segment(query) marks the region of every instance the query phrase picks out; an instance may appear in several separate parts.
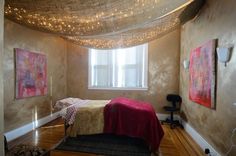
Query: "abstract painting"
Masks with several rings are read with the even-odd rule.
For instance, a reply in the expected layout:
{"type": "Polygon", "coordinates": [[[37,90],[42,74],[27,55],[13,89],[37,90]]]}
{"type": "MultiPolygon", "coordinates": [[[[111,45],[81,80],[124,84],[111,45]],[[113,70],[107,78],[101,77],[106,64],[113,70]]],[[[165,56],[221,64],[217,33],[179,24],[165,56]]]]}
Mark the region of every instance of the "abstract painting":
{"type": "Polygon", "coordinates": [[[190,68],[189,66],[190,75],[189,96],[190,100],[199,104],[205,106],[209,108],[215,108],[215,71],[216,73],[215,64],[215,52],[216,40],[211,40],[199,47],[191,51],[190,58],[190,68]]]}
{"type": "Polygon", "coordinates": [[[36,53],[31,52],[23,49],[15,48],[15,52],[16,78],[16,99],[18,99],[35,96],[41,96],[46,95],[48,91],[47,86],[47,63],[46,56],[42,54],[36,53]]]}

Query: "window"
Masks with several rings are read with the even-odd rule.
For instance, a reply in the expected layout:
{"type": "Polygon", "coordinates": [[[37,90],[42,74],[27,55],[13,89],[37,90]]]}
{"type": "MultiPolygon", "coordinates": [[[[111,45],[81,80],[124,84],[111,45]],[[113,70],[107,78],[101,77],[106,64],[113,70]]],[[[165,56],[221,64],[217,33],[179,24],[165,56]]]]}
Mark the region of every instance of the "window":
{"type": "Polygon", "coordinates": [[[148,62],[147,53],[148,48],[146,44],[138,46],[124,49],[102,50],[90,49],[89,52],[89,89],[126,89],[130,90],[135,89],[139,90],[147,89],[147,66],[148,62]]]}

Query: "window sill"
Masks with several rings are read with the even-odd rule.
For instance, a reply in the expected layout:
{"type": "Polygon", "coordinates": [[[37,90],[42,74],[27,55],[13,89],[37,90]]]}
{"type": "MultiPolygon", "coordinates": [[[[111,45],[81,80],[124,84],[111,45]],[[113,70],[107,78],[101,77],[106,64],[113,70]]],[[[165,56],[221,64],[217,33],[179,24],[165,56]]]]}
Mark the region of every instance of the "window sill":
{"type": "Polygon", "coordinates": [[[147,87],[139,88],[125,88],[117,87],[107,88],[93,87],[88,87],[89,90],[124,90],[137,91],[135,90],[140,91],[146,91],[149,89],[147,87]]]}

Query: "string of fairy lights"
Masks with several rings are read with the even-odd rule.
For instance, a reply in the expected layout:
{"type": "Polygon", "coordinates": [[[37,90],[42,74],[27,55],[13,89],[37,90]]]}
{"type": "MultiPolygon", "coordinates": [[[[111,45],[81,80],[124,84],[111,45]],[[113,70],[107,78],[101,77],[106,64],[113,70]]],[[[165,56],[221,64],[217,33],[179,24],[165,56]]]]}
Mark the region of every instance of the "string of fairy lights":
{"type": "Polygon", "coordinates": [[[6,0],[5,9],[5,15],[8,19],[36,30],[56,34],[61,36],[65,39],[73,42],[82,46],[103,49],[132,46],[144,43],[155,39],[171,31],[180,25],[180,21],[179,16],[183,11],[193,0],[98,0],[66,0],[6,0]]]}

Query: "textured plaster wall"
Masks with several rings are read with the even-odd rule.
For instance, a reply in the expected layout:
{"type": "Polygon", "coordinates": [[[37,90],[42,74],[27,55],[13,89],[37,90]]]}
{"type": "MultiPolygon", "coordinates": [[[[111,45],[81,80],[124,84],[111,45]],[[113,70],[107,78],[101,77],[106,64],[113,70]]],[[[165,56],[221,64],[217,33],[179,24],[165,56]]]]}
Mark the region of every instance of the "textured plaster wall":
{"type": "Polygon", "coordinates": [[[110,99],[119,96],[123,96],[137,99],[147,101],[153,104],[157,112],[163,112],[162,108],[166,103],[166,94],[171,93],[178,93],[179,89],[179,67],[180,31],[176,30],[166,35],[161,38],[149,43],[149,49],[148,56],[149,60],[148,83],[148,91],[138,91],[104,90],[88,90],[88,49],[80,47],[77,45],[68,42],[67,50],[68,68],[67,72],[68,95],[72,97],[77,97],[85,99],[110,99]]]}
{"type": "Polygon", "coordinates": [[[66,82],[66,71],[67,63],[66,56],[66,42],[62,39],[58,37],[48,34],[35,31],[19,25],[10,21],[5,18],[5,22],[4,47],[4,87],[4,98],[5,132],[19,127],[46,116],[50,114],[53,110],[51,108],[51,100],[50,95],[34,97],[17,100],[14,97],[15,87],[15,83],[14,52],[13,48],[20,48],[29,50],[33,52],[43,53],[47,55],[48,85],[48,89],[50,94],[50,76],[52,76],[53,97],[52,102],[54,102],[59,99],[66,97],[66,92],[67,87],[66,82]]]}
{"type": "Polygon", "coordinates": [[[0,0],[0,135],[1,133],[0,138],[0,155],[4,155],[4,143],[3,139],[4,125],[4,112],[3,107],[4,109],[3,104],[4,106],[3,101],[3,41],[4,25],[4,8],[3,10],[4,6],[4,1],[2,0],[0,0]]]}
{"type": "MultiPolygon", "coordinates": [[[[189,83],[189,71],[185,71],[181,65],[180,70],[180,93],[183,98],[183,113],[186,117],[187,121],[214,147],[221,153],[224,155],[229,148],[232,129],[236,127],[236,106],[232,106],[234,102],[236,102],[236,35],[236,9],[235,11],[236,4],[235,0],[208,0],[205,6],[198,17],[193,21],[189,22],[182,27],[181,32],[181,56],[180,65],[185,58],[189,59],[191,49],[195,48],[209,40],[214,39],[218,39],[218,46],[226,46],[231,44],[235,47],[232,53],[231,60],[226,67],[221,63],[217,62],[217,86],[216,109],[214,110],[201,106],[190,101],[188,97],[189,83]]],[[[234,154],[236,154],[236,150],[234,150],[234,154]]]]}

